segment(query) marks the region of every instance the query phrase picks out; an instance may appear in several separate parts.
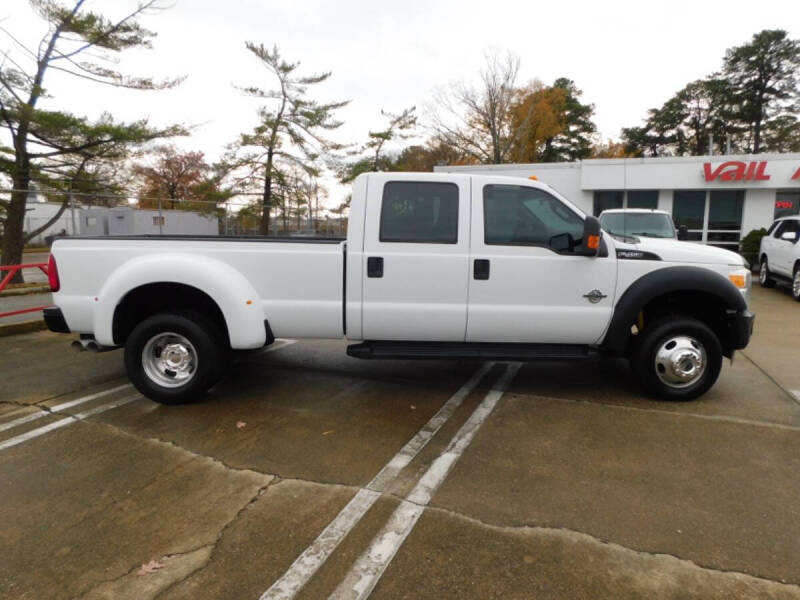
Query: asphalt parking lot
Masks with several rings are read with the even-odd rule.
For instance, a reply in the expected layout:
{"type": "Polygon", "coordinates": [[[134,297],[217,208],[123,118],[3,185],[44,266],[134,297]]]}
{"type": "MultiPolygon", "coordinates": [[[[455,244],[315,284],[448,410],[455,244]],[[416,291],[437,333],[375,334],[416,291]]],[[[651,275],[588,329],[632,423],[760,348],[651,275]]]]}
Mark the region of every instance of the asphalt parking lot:
{"type": "Polygon", "coordinates": [[[243,357],[205,401],[186,406],[163,407],[137,395],[124,376],[121,352],[73,353],[67,336],[41,332],[0,339],[0,598],[355,598],[488,598],[800,598],[800,307],[785,290],[753,290],[756,332],[750,347],[725,368],[715,388],[696,402],[673,404],[643,398],[631,381],[626,362],[602,360],[574,363],[365,362],[345,357],[343,342],[280,340],[266,351],[243,357]]]}

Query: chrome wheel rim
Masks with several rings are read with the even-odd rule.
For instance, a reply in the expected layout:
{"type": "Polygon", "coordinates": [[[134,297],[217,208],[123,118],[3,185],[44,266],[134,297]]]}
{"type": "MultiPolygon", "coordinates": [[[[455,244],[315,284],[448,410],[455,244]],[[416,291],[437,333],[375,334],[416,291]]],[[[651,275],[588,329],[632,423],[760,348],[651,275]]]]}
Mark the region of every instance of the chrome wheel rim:
{"type": "Polygon", "coordinates": [[[703,345],[695,338],[683,335],[677,335],[666,339],[661,345],[655,355],[654,365],[656,373],[660,381],[669,387],[679,389],[688,387],[700,380],[705,372],[707,364],[707,354],[703,345]]]}
{"type": "Polygon", "coordinates": [[[767,264],[765,260],[761,265],[759,273],[759,280],[762,286],[766,283],[767,279],[767,264]]]}
{"type": "Polygon", "coordinates": [[[145,345],[142,352],[142,364],[145,373],[150,380],[163,387],[176,388],[187,384],[196,374],[198,362],[197,353],[191,342],[184,336],[171,332],[164,332],[151,337],[145,345]]]}
{"type": "Polygon", "coordinates": [[[800,298],[800,268],[795,273],[793,278],[792,287],[792,293],[795,298],[800,298]]]}

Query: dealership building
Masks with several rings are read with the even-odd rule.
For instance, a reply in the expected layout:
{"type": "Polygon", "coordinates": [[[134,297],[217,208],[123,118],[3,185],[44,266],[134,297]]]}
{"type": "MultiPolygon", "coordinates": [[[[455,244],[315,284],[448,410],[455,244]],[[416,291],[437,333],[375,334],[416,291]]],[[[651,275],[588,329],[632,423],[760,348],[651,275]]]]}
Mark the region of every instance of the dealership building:
{"type": "Polygon", "coordinates": [[[800,154],[759,154],[745,155],[612,159],[595,159],[569,163],[545,163],[466,166],[437,166],[437,172],[494,174],[527,178],[533,176],[557,190],[587,213],[598,215],[604,210],[615,208],[647,208],[664,210],[671,214],[677,226],[687,225],[688,239],[736,250],[741,238],[753,229],[766,228],[776,217],[800,214],[800,154]]]}

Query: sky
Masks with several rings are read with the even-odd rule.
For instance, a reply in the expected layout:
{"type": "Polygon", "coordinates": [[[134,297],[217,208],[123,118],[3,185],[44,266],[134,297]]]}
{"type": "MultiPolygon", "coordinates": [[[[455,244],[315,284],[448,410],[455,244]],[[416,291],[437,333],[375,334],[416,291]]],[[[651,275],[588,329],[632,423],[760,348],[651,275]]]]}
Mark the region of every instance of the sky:
{"type": "MultiPolygon", "coordinates": [[[[181,123],[193,126],[192,136],[175,141],[184,150],[202,150],[210,161],[219,158],[227,144],[255,124],[259,100],[243,96],[234,85],[256,85],[269,90],[275,83],[244,46],[246,41],[278,46],[286,59],[301,62],[300,74],[332,71],[331,77],[313,91],[320,101],[351,100],[337,115],[345,124],[330,136],[343,143],[364,143],[368,131],[382,128],[381,109],[396,112],[415,105],[424,125],[425,109],[435,91],[455,81],[475,79],[489,51],[512,52],[521,59],[520,84],[536,79],[549,83],[559,77],[570,77],[583,92],[583,101],[595,104],[595,122],[603,139],[618,139],[622,127],[640,124],[648,108],[659,106],[687,83],[719,70],[725,49],[747,42],[757,30],[779,28],[788,30],[791,37],[800,38],[800,0],[725,1],[644,0],[634,1],[493,1],[441,0],[394,2],[359,0],[225,0],[173,0],[170,8],[143,18],[143,25],[158,33],[151,49],[124,53],[119,68],[131,74],[187,78],[175,90],[142,92],[109,88],[55,74],[45,82],[52,97],[48,104],[93,118],[106,110],[121,119],[149,118],[154,125],[181,123]]],[[[27,0],[0,0],[0,25],[34,46],[45,32],[44,24],[32,13],[27,0]]],[[[86,6],[114,17],[130,10],[135,0],[88,0],[86,6]]],[[[331,190],[330,206],[335,206],[348,191],[329,176],[325,179],[331,190]]],[[[0,34],[0,54],[14,46],[0,34]]]]}

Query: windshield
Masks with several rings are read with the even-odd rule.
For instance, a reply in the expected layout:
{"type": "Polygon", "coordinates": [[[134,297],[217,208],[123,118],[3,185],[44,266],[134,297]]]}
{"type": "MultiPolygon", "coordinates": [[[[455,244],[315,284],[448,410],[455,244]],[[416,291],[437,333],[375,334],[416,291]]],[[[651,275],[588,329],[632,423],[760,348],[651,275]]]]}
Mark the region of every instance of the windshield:
{"type": "Polygon", "coordinates": [[[624,236],[637,236],[667,238],[675,238],[675,230],[671,219],[668,214],[657,213],[607,213],[600,216],[601,227],[612,234],[624,236]]]}

